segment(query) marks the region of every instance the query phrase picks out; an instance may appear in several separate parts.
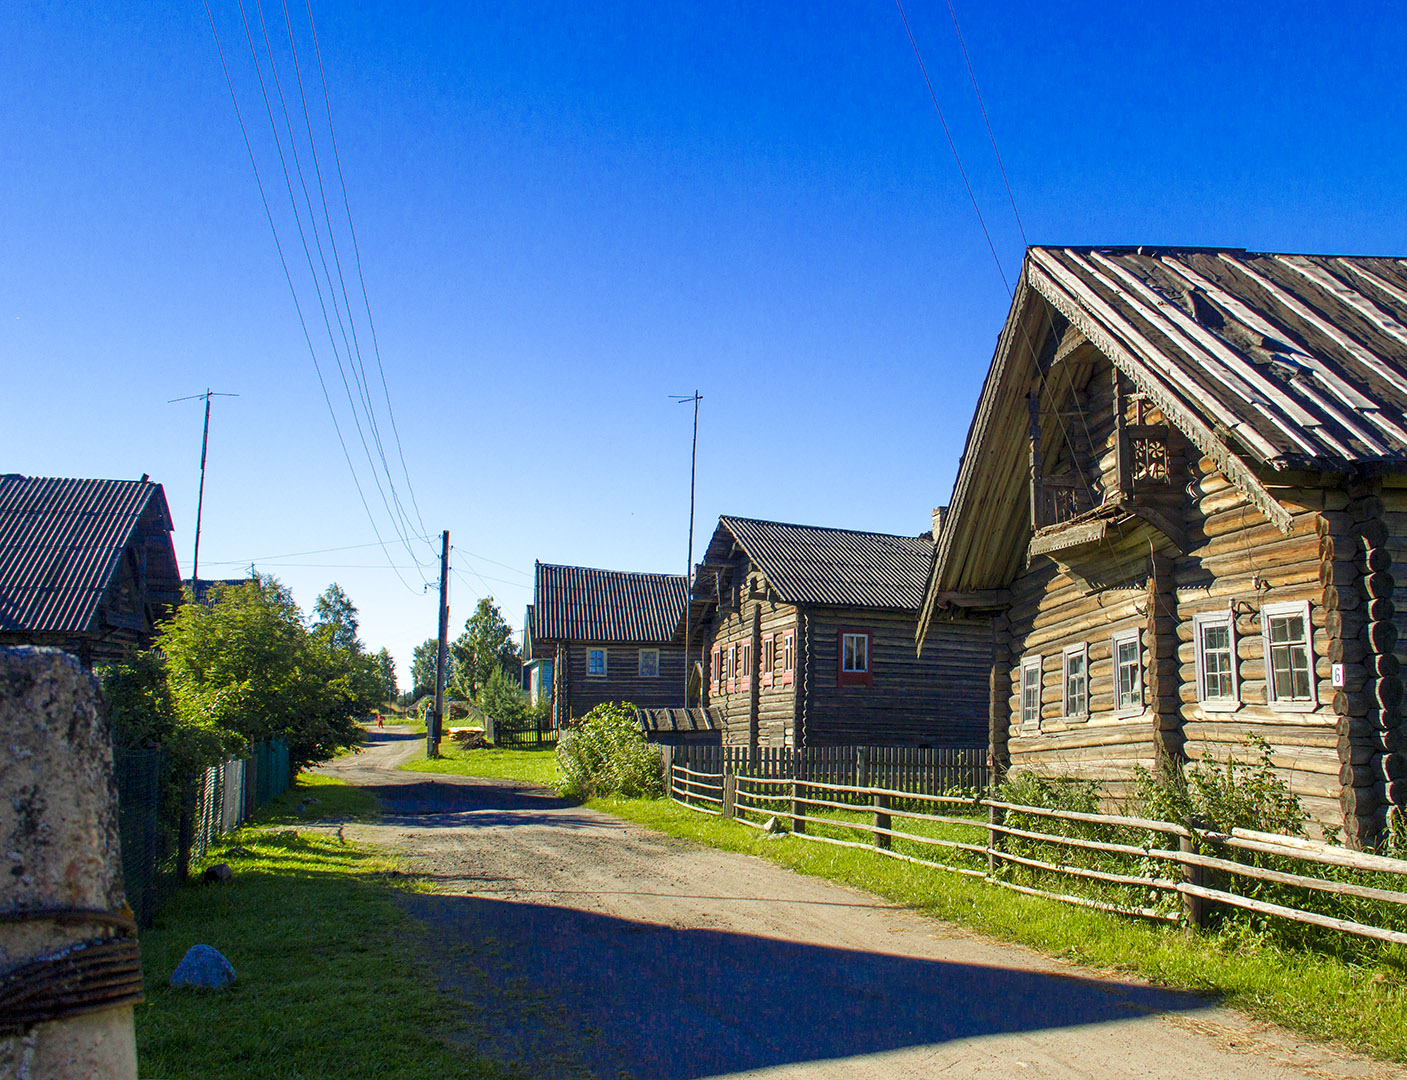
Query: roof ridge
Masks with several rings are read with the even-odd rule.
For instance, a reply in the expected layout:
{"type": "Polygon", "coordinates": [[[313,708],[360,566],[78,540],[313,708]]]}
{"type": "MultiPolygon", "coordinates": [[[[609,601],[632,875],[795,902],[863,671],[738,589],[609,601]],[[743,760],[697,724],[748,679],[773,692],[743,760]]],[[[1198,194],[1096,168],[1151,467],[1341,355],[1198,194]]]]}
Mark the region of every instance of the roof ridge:
{"type": "Polygon", "coordinates": [[[743,517],[732,515],[720,515],[720,520],[725,522],[734,521],[766,525],[775,525],[789,528],[838,533],[860,536],[868,536],[919,542],[929,542],[921,535],[894,534],[874,531],[815,525],[743,517]]]}
{"type": "Polygon", "coordinates": [[[667,572],[616,570],[605,568],[584,566],[572,564],[555,564],[539,561],[535,562],[538,568],[591,571],[597,573],[623,575],[641,577],[677,578],[681,580],[686,580],[686,575],[672,574],[667,572]]]}

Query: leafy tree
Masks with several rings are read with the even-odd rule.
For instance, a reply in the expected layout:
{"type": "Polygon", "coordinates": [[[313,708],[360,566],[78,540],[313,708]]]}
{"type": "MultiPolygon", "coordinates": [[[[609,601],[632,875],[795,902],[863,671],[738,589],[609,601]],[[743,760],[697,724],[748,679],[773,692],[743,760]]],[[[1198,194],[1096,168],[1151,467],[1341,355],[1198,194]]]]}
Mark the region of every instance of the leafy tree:
{"type": "Polygon", "coordinates": [[[221,590],[212,605],[184,604],[164,626],[157,643],[167,659],[167,678],[177,718],[185,724],[213,728],[242,744],[277,737],[288,742],[291,763],[296,768],[330,758],[341,748],[355,744],[361,735],[356,724],[382,696],[376,660],[333,645],[334,633],[309,632],[289,591],[272,577],[257,574],[247,583],[221,590]]]}
{"type": "Polygon", "coordinates": [[[381,681],[383,700],[389,704],[395,702],[399,692],[396,678],[394,661],[387,648],[383,647],[376,653],[375,658],[381,681]]]}
{"type": "MultiPolygon", "coordinates": [[[[415,698],[434,692],[438,646],[438,638],[430,638],[414,648],[411,669],[413,687],[412,692],[415,698]]],[[[453,654],[447,654],[447,662],[453,671],[453,654]]]]}
{"type": "Polygon", "coordinates": [[[496,667],[510,673],[522,663],[517,645],[512,640],[512,631],[491,597],[481,598],[473,615],[466,621],[465,630],[451,645],[455,674],[454,685],[458,695],[476,700],[496,667]]]}
{"type": "Polygon", "coordinates": [[[359,622],[357,609],[340,585],[334,582],[317,599],[314,604],[315,630],[327,635],[332,646],[350,652],[359,653],[363,650],[358,637],[359,622]]]}
{"type": "Polygon", "coordinates": [[[560,778],[557,787],[560,795],[581,800],[618,794],[627,797],[657,798],[662,794],[659,751],[648,744],[635,717],[633,706],[627,703],[603,703],[593,708],[561,738],[555,752],[560,778]]]}

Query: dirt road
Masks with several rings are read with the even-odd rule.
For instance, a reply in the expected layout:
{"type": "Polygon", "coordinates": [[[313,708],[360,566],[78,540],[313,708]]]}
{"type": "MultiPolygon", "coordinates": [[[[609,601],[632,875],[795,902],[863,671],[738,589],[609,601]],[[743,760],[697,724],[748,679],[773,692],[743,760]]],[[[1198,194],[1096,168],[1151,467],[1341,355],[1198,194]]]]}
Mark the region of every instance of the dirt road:
{"type": "Polygon", "coordinates": [[[426,933],[443,985],[466,1001],[464,1043],[533,1076],[692,1080],[705,1077],[844,1078],[1214,1078],[1221,1080],[1403,1076],[1407,1073],[1313,1043],[1186,995],[1080,969],[898,909],[872,896],[792,873],[761,859],[720,852],[655,834],[512,782],[397,772],[394,766],[416,754],[423,740],[387,729],[361,754],[336,762],[328,771],[375,790],[386,811],[382,824],[356,827],[352,834],[389,850],[436,883],[437,893],[412,897],[407,905],[426,933]]]}

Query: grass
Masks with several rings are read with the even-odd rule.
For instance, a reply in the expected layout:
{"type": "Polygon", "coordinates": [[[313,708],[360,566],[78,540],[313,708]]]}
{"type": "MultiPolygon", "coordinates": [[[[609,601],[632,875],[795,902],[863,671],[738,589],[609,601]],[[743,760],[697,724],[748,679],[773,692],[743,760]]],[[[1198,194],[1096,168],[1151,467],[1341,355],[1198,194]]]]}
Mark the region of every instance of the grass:
{"type": "Polygon", "coordinates": [[[441,746],[441,756],[438,760],[415,759],[400,767],[409,771],[513,779],[551,787],[558,781],[554,748],[532,749],[502,749],[498,748],[462,749],[446,739],[441,746]]]}
{"type": "Polygon", "coordinates": [[[335,833],[306,829],[310,818],[368,820],[377,816],[372,795],[327,778],[307,775],[248,826],[225,838],[208,861],[229,863],[235,874],[229,884],[184,887],[141,938],[147,1002],[136,1007],[140,1075],[176,1078],[217,1076],[231,1080],[378,1078],[500,1078],[511,1074],[450,1044],[450,1036],[464,1031],[463,1011],[437,989],[430,967],[418,957],[407,919],[394,901],[401,886],[394,868],[375,854],[337,839],[335,833]],[[217,992],[170,988],[168,978],[187,949],[198,942],[214,946],[231,961],[239,977],[229,989],[217,992]]]}
{"type": "Polygon", "coordinates": [[[1407,1061],[1407,954],[1393,946],[1382,949],[1372,961],[1283,949],[1246,922],[1230,923],[1220,931],[1187,938],[1179,928],[1159,926],[1016,894],[951,873],[903,863],[873,853],[795,839],[769,839],[743,825],[685,809],[667,800],[597,799],[588,805],[644,826],[724,850],[760,856],[801,873],[828,878],[1004,941],[1017,942],[1102,971],[1134,974],[1160,984],[1202,992],[1240,1010],[1320,1038],[1335,1039],[1383,1058],[1407,1061]]]}

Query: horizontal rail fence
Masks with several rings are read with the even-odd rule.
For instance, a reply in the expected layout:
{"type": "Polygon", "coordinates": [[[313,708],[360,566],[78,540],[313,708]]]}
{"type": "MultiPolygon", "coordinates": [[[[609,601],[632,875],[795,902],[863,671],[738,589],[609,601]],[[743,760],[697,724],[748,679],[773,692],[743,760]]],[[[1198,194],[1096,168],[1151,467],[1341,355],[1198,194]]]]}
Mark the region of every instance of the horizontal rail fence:
{"type": "Polygon", "coordinates": [[[1212,903],[1381,942],[1407,944],[1407,861],[1357,851],[1319,841],[1237,828],[1225,833],[1125,815],[1077,812],[1003,802],[982,794],[981,784],[965,785],[971,794],[945,794],[936,782],[925,791],[893,780],[906,774],[869,761],[871,783],[854,783],[854,767],[865,765],[863,753],[846,762],[845,747],[817,757],[807,769],[799,751],[789,751],[791,765],[779,754],[731,747],[677,747],[667,764],[668,794],[677,802],[761,829],[765,818],[789,821],[796,838],[865,850],[947,872],[983,879],[999,887],[1066,903],[1192,927],[1205,926],[1212,903]]]}
{"type": "Polygon", "coordinates": [[[114,759],[119,801],[119,822],[125,892],[140,925],[146,927],[188,874],[191,864],[205,857],[216,840],[245,822],[258,808],[288,789],[291,780],[288,747],[281,739],[254,744],[250,757],[221,762],[187,778],[171,777],[164,752],[159,749],[116,750],[114,759]]]}
{"type": "Polygon", "coordinates": [[[668,748],[671,761],[697,771],[718,774],[728,771],[763,778],[810,779],[834,784],[864,787],[872,784],[926,794],[985,790],[989,778],[986,747],[937,748],[884,746],[755,747],[686,744],[668,748]]]}

